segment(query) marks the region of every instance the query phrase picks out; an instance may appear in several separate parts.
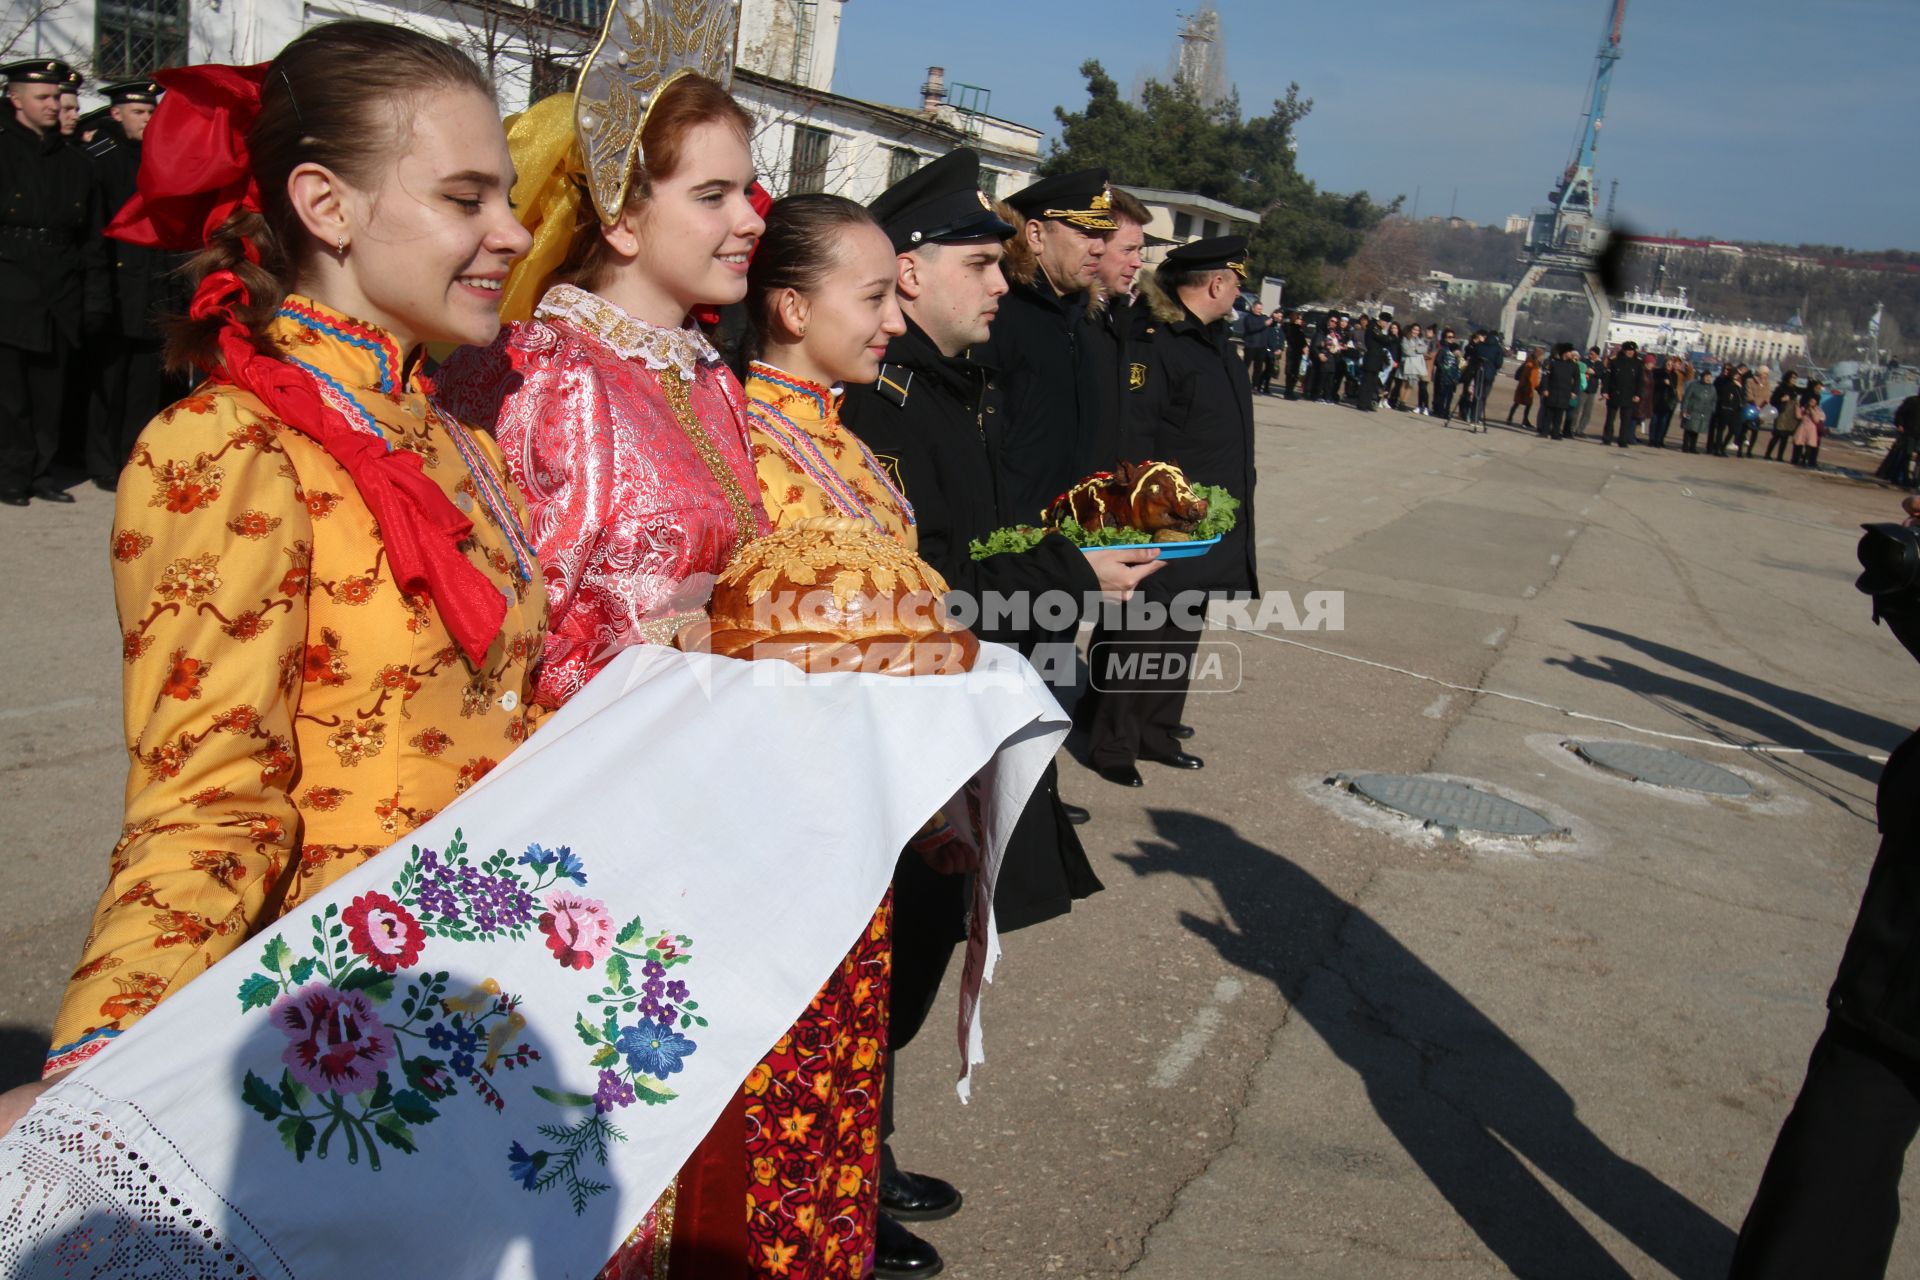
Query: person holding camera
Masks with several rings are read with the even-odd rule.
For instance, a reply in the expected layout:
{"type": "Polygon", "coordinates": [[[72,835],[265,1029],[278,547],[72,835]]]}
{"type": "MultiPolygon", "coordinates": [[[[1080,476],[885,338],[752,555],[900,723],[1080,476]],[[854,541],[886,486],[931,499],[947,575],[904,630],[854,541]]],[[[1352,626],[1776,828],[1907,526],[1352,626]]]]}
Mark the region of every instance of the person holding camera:
{"type": "MultiPolygon", "coordinates": [[[[1891,753],[1878,786],[1878,814],[1881,844],[1828,1000],[1829,1020],[1814,1046],[1802,1090],[1782,1127],[1736,1245],[1730,1280],[1817,1276],[1832,1280],[1885,1275],[1899,1219],[1899,1186],[1906,1151],[1920,1128],[1920,731],[1891,753]]],[[[1855,584],[1872,598],[1874,615],[1917,660],[1920,654],[1920,497],[1904,500],[1905,524],[1870,524],[1857,552],[1865,571],[1855,584]]]]}

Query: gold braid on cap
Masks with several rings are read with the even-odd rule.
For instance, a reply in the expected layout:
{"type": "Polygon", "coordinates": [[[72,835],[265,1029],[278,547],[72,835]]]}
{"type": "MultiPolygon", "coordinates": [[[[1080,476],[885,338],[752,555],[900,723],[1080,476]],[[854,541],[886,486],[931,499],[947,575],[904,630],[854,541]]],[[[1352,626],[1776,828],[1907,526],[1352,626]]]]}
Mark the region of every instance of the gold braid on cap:
{"type": "Polygon", "coordinates": [[[612,4],[600,39],[584,65],[574,94],[574,119],[590,193],[602,224],[613,224],[622,212],[640,151],[640,135],[652,106],[664,89],[683,74],[698,73],[724,86],[730,85],[739,18],[737,0],[617,0],[612,4]]]}

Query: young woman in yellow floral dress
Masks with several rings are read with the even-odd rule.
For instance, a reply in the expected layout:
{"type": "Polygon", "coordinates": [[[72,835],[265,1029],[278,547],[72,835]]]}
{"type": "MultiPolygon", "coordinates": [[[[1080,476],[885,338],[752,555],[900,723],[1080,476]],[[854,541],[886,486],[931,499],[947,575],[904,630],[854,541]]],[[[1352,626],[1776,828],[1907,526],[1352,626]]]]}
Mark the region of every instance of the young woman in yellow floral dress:
{"type": "Polygon", "coordinates": [[[768,210],[766,231],[750,267],[747,299],[757,357],[750,365],[746,384],[752,452],[766,509],[776,528],[810,517],[843,516],[865,520],[914,550],[919,545],[912,510],[903,492],[857,436],[840,424],[838,410],[842,384],[874,382],[890,339],[906,331],[896,292],[896,261],[890,240],[863,206],[837,196],[812,194],[786,197],[768,210]]]}
{"type": "MultiPolygon", "coordinates": [[[[488,83],[471,61],[443,42],[377,23],[349,22],[309,30],[264,68],[198,67],[162,74],[170,91],[147,136],[142,192],[113,228],[133,241],[180,249],[202,246],[191,318],[174,332],[169,358],[204,369],[209,380],[146,427],[119,484],[111,555],[125,661],[124,720],[130,762],[123,835],[55,1027],[50,1076],[84,1061],[250,935],[426,820],[511,753],[527,734],[531,669],[542,647],[546,601],[514,492],[492,447],[438,410],[418,368],[426,342],[488,342],[498,328],[499,283],[529,242],[507,203],[513,169],[488,83]]],[[[0,1132],[11,1125],[43,1085],[0,1096],[0,1132]]]]}

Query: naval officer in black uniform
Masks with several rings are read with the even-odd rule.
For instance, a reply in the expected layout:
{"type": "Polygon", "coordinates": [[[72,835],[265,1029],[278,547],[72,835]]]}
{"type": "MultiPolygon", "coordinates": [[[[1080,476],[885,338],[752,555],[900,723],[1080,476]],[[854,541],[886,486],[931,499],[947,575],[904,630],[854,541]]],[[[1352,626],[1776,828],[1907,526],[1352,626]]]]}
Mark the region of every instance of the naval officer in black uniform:
{"type": "Polygon", "coordinates": [[[1006,482],[1005,503],[1025,523],[1037,523],[1044,508],[1085,474],[1101,424],[1097,420],[1098,404],[1080,330],[1108,236],[1116,229],[1104,168],[1046,178],[1011,196],[1006,203],[1014,215],[1016,241],[1008,257],[1011,288],[980,357],[999,371],[1006,403],[1001,460],[1006,482]]]}
{"type": "Polygon", "coordinates": [[[82,150],[68,144],[59,131],[60,93],[73,74],[63,62],[37,58],[0,68],[6,80],[10,109],[0,112],[0,502],[21,507],[32,497],[68,503],[73,498],[53,483],[49,473],[60,439],[63,412],[80,408],[66,405],[65,374],[86,329],[106,324],[109,298],[101,233],[104,221],[89,161],[82,150]]]}
{"type": "MultiPolygon", "coordinates": [[[[1078,600],[1104,592],[1121,597],[1157,567],[1151,549],[1090,558],[1061,536],[1049,537],[1030,552],[972,560],[968,544],[1001,526],[1032,519],[1005,503],[1005,411],[996,371],[967,356],[987,339],[1008,291],[1001,267],[1004,238],[1013,232],[978,191],[979,156],[964,148],[930,164],[883,193],[870,207],[896,247],[899,295],[908,330],[891,342],[877,383],[848,388],[840,415],[898,481],[916,510],[920,555],[942,573],[954,590],[980,600],[988,593],[1031,598],[1056,589],[1078,600]]],[[[914,850],[906,852],[895,871],[893,980],[889,1024],[890,1055],[906,1045],[926,1020],[956,946],[963,939],[969,892],[965,874],[939,874],[914,850]]],[[[1050,767],[1012,833],[996,893],[994,914],[1003,932],[1053,918],[1101,887],[1059,800],[1054,770],[1050,767]]],[[[883,1147],[877,1275],[887,1277],[933,1275],[942,1266],[937,1251],[899,1223],[940,1219],[958,1210],[961,1195],[944,1180],[900,1171],[890,1146],[883,1147]]],[[[982,638],[1029,648],[1036,637],[1028,630],[974,623],[982,638]]],[[[882,1141],[894,1132],[893,1088],[883,1102],[882,1141]]]]}
{"type": "MultiPolygon", "coordinates": [[[[111,323],[88,343],[91,392],[85,465],[96,487],[111,491],[144,425],[185,388],[171,385],[163,376],[162,337],[157,314],[168,302],[173,258],[165,251],[115,240],[105,244],[114,302],[111,323]]],[[[108,119],[100,123],[87,147],[109,219],[136,193],[144,133],[162,91],[158,83],[143,79],[107,85],[108,119]]]]}
{"type": "MultiPolygon", "coordinates": [[[[1152,276],[1142,275],[1121,448],[1127,459],[1167,461],[1180,467],[1191,483],[1221,486],[1240,502],[1235,528],[1203,556],[1169,561],[1142,590],[1146,598],[1168,609],[1166,622],[1149,626],[1123,622],[1125,648],[1096,643],[1089,656],[1092,682],[1101,692],[1089,725],[1090,762],[1107,780],[1133,787],[1144,785],[1136,763],[1145,760],[1185,769],[1201,769],[1203,761],[1181,749],[1181,718],[1188,682],[1177,659],[1190,659],[1198,645],[1206,596],[1257,594],[1254,557],[1252,400],[1245,364],[1232,351],[1227,325],[1247,272],[1245,236],[1204,239],[1171,250],[1152,276]],[[1125,679],[1110,665],[1120,654],[1159,653],[1161,674],[1125,679]]],[[[1110,622],[1103,622],[1103,635],[1115,633],[1110,622]]]]}

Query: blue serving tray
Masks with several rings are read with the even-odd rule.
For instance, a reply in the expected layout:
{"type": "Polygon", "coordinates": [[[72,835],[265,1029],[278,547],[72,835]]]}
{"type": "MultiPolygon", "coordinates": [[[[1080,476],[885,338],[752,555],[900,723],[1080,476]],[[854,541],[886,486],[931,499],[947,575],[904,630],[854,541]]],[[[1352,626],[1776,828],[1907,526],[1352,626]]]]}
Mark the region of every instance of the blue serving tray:
{"type": "Polygon", "coordinates": [[[1154,549],[1159,551],[1159,559],[1165,560],[1197,557],[1203,555],[1221,540],[1220,535],[1209,539],[1183,542],[1127,544],[1081,548],[1084,554],[1096,554],[1101,552],[1123,550],[1154,549]]]}

